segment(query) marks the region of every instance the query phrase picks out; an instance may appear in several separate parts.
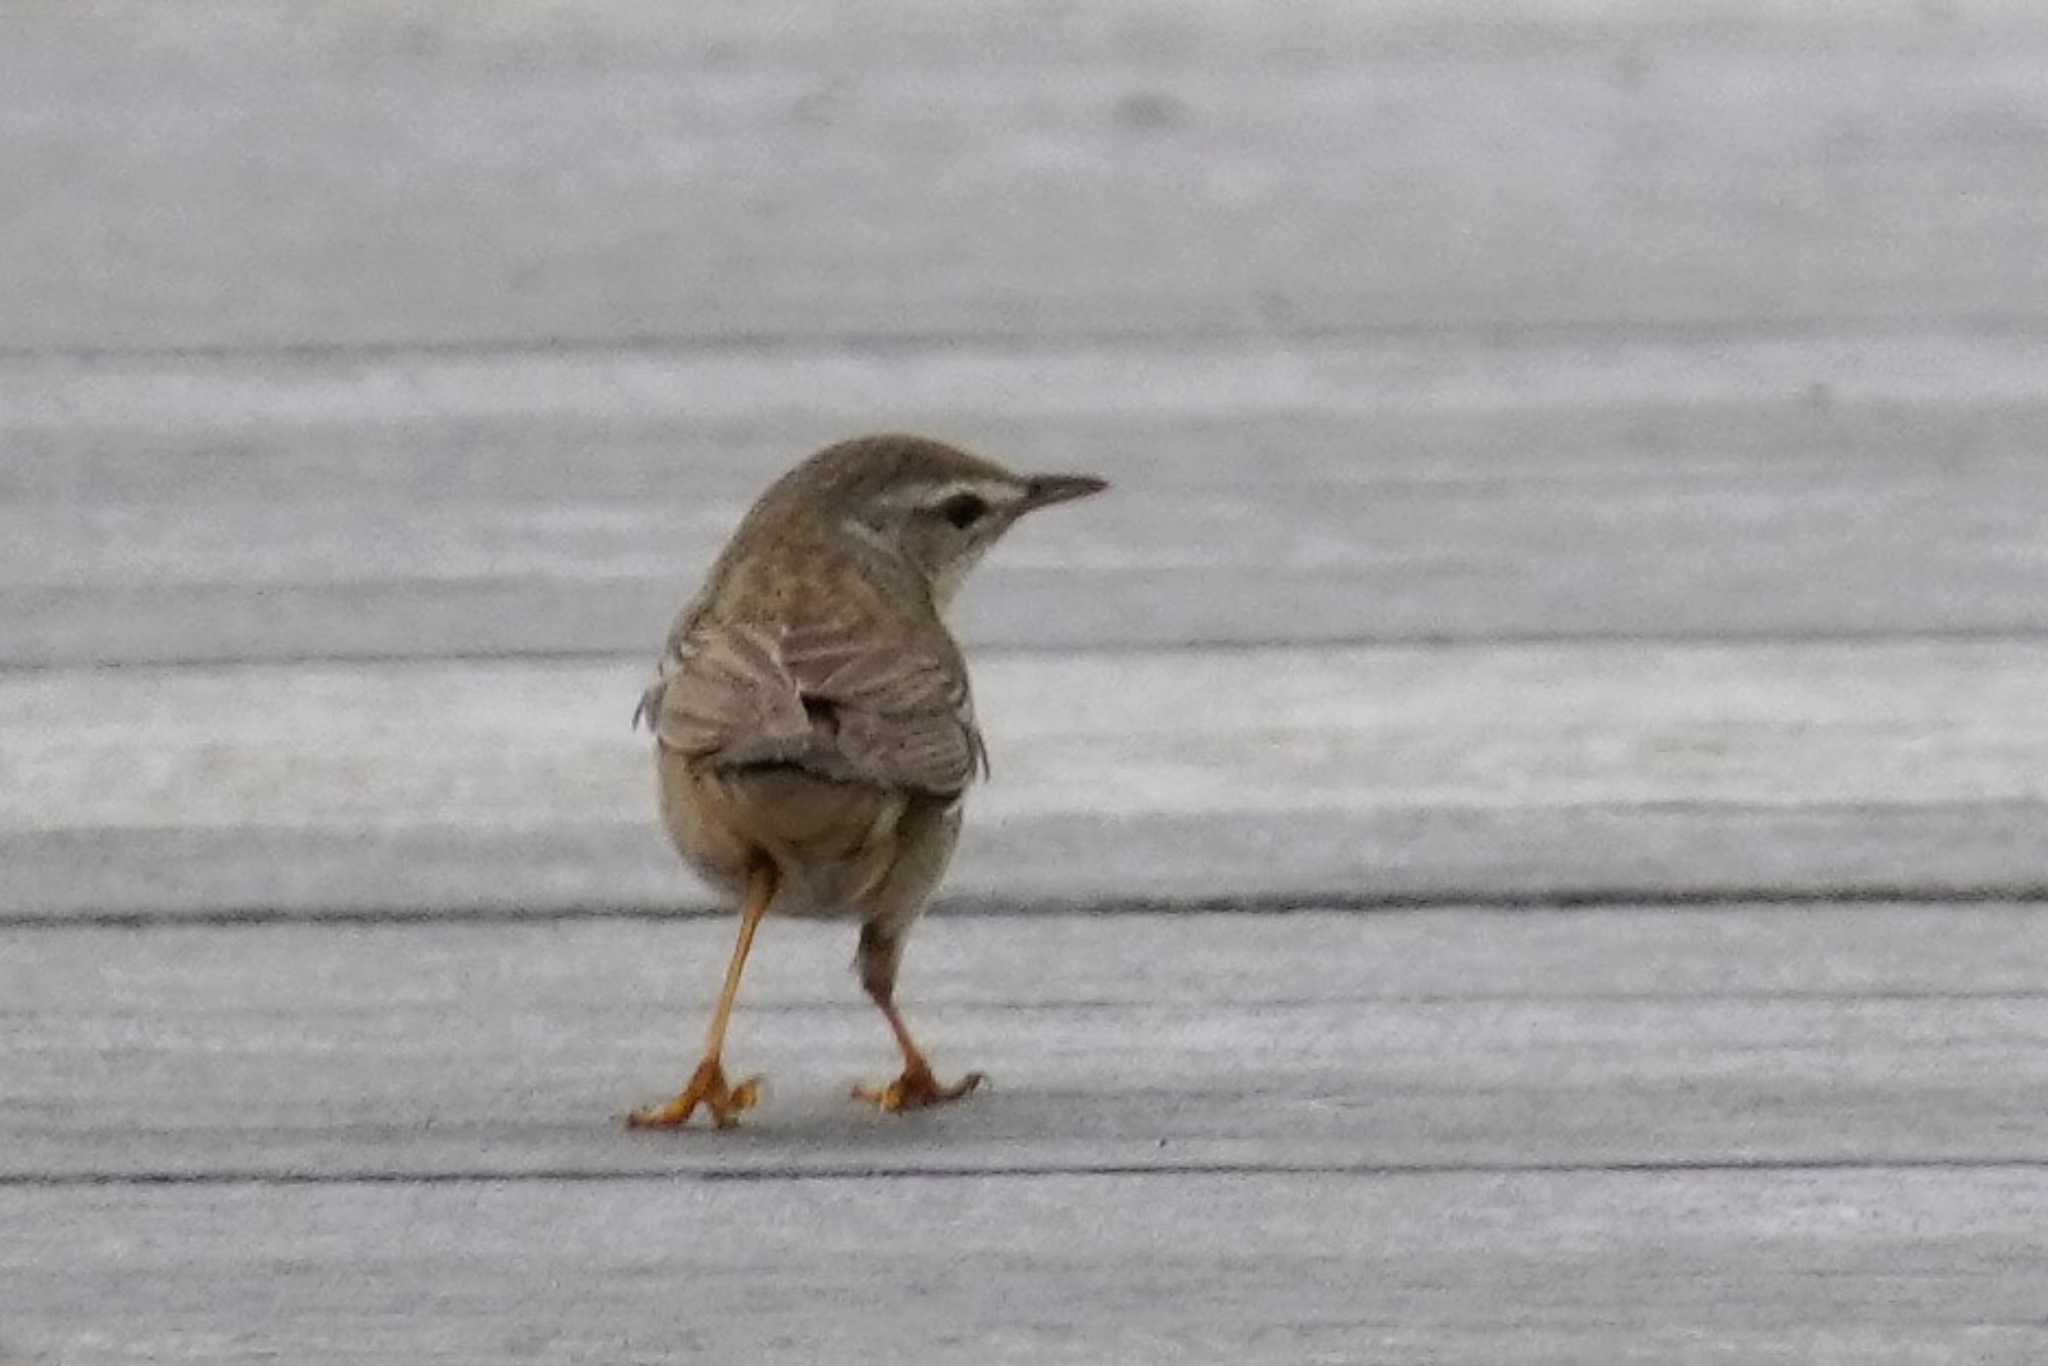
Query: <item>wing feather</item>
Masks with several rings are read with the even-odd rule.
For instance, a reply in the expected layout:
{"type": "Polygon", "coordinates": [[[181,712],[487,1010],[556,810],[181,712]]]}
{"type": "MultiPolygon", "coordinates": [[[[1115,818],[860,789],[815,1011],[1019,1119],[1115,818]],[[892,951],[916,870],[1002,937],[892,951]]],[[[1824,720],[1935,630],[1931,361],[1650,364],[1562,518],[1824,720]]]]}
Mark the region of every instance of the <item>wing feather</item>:
{"type": "Polygon", "coordinates": [[[974,715],[964,667],[950,639],[926,639],[907,646],[900,637],[861,630],[856,624],[786,626],[699,621],[679,637],[640,707],[663,746],[722,768],[789,764],[837,781],[860,781],[942,794],[959,793],[987,763],[974,715]]]}

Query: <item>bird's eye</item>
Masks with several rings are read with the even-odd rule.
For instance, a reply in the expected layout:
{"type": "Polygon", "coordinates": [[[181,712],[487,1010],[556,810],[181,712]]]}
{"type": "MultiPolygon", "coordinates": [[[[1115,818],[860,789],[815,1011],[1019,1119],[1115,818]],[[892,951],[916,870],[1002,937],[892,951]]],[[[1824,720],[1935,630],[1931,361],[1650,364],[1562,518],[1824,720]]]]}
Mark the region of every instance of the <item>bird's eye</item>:
{"type": "Polygon", "coordinates": [[[938,505],[938,513],[955,528],[965,529],[983,517],[988,510],[988,505],[984,499],[972,493],[963,492],[951,496],[938,505]]]}

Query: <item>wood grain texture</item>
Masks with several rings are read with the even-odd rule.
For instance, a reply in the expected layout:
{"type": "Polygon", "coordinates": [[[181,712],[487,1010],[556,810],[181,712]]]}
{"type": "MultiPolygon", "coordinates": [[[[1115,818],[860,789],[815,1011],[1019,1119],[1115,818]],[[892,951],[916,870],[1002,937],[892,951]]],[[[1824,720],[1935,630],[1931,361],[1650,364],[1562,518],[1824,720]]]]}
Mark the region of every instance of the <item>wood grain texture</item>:
{"type": "Polygon", "coordinates": [[[26,1235],[9,1239],[0,1264],[22,1297],[0,1331],[0,1349],[27,1363],[174,1360],[661,1362],[697,1356],[803,1363],[830,1356],[941,1362],[1292,1362],[1396,1359],[1487,1366],[1500,1362],[1871,1366],[2027,1366],[2048,1344],[2037,1306],[2041,1184],[2036,1173],[1926,1172],[1157,1177],[702,1184],[669,1180],[541,1184],[0,1190],[0,1217],[26,1235]]]}
{"type": "MultiPolygon", "coordinates": [[[[976,672],[996,777],[975,795],[951,891],[995,903],[1272,896],[1520,895],[2025,889],[2047,880],[2038,839],[2048,741],[2038,700],[2048,688],[2048,648],[2033,642],[1904,641],[1790,645],[1637,644],[1107,653],[1067,657],[994,653],[976,672]]],[[[14,915],[439,908],[536,911],[704,904],[656,833],[647,740],[626,725],[644,673],[628,664],[500,661],[1,674],[0,899],[14,915]]]]}
{"type": "Polygon", "coordinates": [[[5,931],[0,1125],[0,1264],[14,1299],[1,1343],[27,1360],[186,1355],[405,1358],[637,1359],[756,1342],[793,1360],[825,1343],[934,1360],[1127,1348],[1142,1360],[1235,1353],[1261,1361],[1387,1349],[1439,1359],[2014,1361],[2037,1349],[2048,1037],[2048,917],[2035,908],[1900,907],[1798,912],[1076,917],[936,921],[912,949],[906,990],[941,1064],[988,1065],[997,1087],[953,1110],[889,1120],[850,1107],[844,1082],[886,1062],[886,1037],[845,970],[850,934],[803,923],[770,925],[741,1013],[734,1060],[771,1073],[770,1100],[739,1132],[647,1135],[618,1127],[618,1111],[677,1076],[703,1023],[729,924],[5,931]]]}
{"type": "Polygon", "coordinates": [[[805,450],[851,432],[889,424],[949,433],[1026,468],[1099,470],[1117,483],[1110,497],[1050,514],[1011,537],[970,585],[959,619],[974,643],[1043,646],[1588,637],[2041,632],[2048,595],[2048,470],[2037,457],[2048,423],[2033,390],[2045,351],[2034,339],[1932,338],[1479,347],[1445,342],[1074,351],[530,356],[526,357],[0,365],[0,438],[27,455],[0,470],[0,665],[650,651],[750,498],[805,450]]]}
{"type": "Polygon", "coordinates": [[[7,930],[7,1106],[0,1172],[21,1181],[585,1175],[1124,1169],[1956,1164],[2048,1163],[2040,1115],[2048,1087],[2048,916],[2028,907],[1734,908],[1660,917],[1635,908],[1535,916],[1510,912],[941,918],[923,926],[907,961],[903,1002],[941,1067],[986,1067],[996,1088],[973,1103],[903,1120],[848,1104],[846,1084],[892,1062],[887,1032],[851,977],[851,926],[777,921],[765,930],[731,1046],[734,1066],[769,1074],[773,1098],[735,1135],[651,1135],[618,1126],[624,1108],[678,1084],[694,1057],[734,930],[728,919],[535,926],[406,925],[7,930]]]}
{"type": "Polygon", "coordinates": [[[7,172],[19,209],[0,226],[1,304],[13,345],[28,350],[681,337],[1138,332],[1623,322],[1641,325],[2042,317],[2048,289],[2038,247],[2048,176],[2048,93],[2036,78],[2048,41],[2038,10],[2012,3],[1887,10],[1854,23],[1775,4],[1456,6],[1119,5],[1109,11],[901,4],[871,26],[843,27],[833,6],[680,16],[648,4],[416,13],[358,0],[306,17],[258,3],[17,5],[0,81],[15,93],[7,172]]]}

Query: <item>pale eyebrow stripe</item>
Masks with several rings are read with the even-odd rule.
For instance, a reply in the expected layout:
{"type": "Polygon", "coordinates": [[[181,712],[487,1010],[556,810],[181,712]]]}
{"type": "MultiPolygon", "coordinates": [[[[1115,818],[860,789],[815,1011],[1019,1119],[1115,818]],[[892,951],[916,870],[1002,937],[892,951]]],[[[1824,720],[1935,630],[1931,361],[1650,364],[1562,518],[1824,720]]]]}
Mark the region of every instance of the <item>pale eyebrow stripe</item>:
{"type": "Polygon", "coordinates": [[[963,493],[973,493],[992,505],[1014,502],[1023,497],[1026,490],[1018,486],[993,480],[973,479],[960,479],[949,483],[934,491],[928,501],[934,505],[963,493]]]}

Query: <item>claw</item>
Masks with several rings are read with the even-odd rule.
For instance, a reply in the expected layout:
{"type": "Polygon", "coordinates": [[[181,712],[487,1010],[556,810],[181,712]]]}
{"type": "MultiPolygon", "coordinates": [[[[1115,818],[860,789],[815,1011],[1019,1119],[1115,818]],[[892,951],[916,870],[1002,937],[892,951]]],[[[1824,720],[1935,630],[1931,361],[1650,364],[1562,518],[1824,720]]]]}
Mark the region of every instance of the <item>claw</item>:
{"type": "Polygon", "coordinates": [[[913,1065],[906,1068],[903,1074],[885,1087],[877,1088],[858,1083],[852,1088],[851,1098],[871,1104],[887,1114],[932,1106],[960,1099],[976,1089],[985,1079],[985,1073],[972,1072],[950,1086],[939,1084],[927,1066],[913,1065]]]}
{"type": "Polygon", "coordinates": [[[625,1120],[628,1128],[680,1128],[686,1124],[700,1103],[709,1110],[716,1128],[725,1129],[737,1126],[739,1115],[758,1104],[762,1080],[760,1076],[749,1077],[735,1086],[728,1085],[718,1057],[704,1059],[681,1092],[663,1106],[633,1111],[625,1120]]]}

